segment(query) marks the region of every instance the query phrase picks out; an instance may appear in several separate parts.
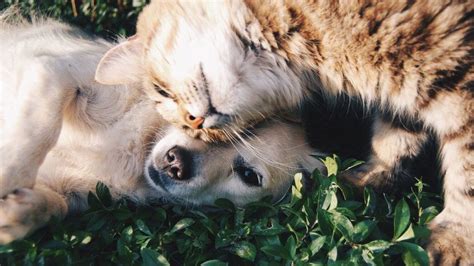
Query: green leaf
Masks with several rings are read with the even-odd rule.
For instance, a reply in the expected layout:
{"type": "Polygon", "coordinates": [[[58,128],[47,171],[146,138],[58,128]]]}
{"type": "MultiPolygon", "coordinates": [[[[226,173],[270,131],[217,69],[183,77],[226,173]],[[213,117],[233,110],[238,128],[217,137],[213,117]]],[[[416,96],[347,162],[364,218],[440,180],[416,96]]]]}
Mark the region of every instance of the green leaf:
{"type": "Polygon", "coordinates": [[[96,185],[96,192],[97,196],[104,206],[110,206],[112,203],[112,198],[110,192],[108,188],[104,183],[100,182],[99,181],[96,185]]]}
{"type": "Polygon", "coordinates": [[[226,263],[216,259],[217,260],[209,260],[202,263],[201,266],[226,266],[229,264],[227,263],[226,263]]]}
{"type": "Polygon", "coordinates": [[[141,251],[141,256],[143,261],[142,265],[147,266],[157,266],[155,265],[162,266],[160,265],[166,266],[170,265],[170,264],[165,257],[154,250],[147,248],[143,248],[141,251]]]}
{"type": "Polygon", "coordinates": [[[132,251],[130,249],[122,239],[119,239],[117,242],[117,251],[120,257],[121,257],[125,258],[130,259],[132,255],[132,251]]]}
{"type": "Polygon", "coordinates": [[[123,221],[132,217],[132,213],[129,209],[121,208],[120,208],[115,210],[114,209],[113,213],[112,213],[115,218],[121,221],[123,221]]]}
{"type": "Polygon", "coordinates": [[[92,231],[97,231],[101,229],[107,222],[104,216],[94,216],[93,218],[89,220],[87,226],[87,230],[92,231]]]}
{"type": "Polygon", "coordinates": [[[6,245],[0,245],[0,254],[6,254],[14,252],[15,249],[13,247],[6,245]]]}
{"type": "Polygon", "coordinates": [[[341,171],[344,171],[349,170],[363,164],[365,162],[363,161],[362,161],[354,159],[348,159],[344,161],[343,162],[341,167],[341,171]]]}
{"type": "Polygon", "coordinates": [[[91,209],[103,209],[103,206],[101,202],[97,196],[97,195],[89,191],[88,196],[88,205],[89,205],[91,209]]]}
{"type": "Polygon", "coordinates": [[[374,215],[377,205],[377,196],[373,189],[369,187],[365,187],[364,190],[364,197],[365,207],[363,211],[363,215],[370,216],[374,215]]]}
{"type": "Polygon", "coordinates": [[[279,223],[277,219],[272,218],[268,220],[264,219],[253,227],[253,234],[259,236],[265,236],[278,235],[282,233],[287,231],[287,229],[281,225],[279,223]]]}
{"type": "Polygon", "coordinates": [[[124,241],[129,242],[131,241],[133,233],[133,229],[132,226],[127,226],[127,227],[123,229],[121,235],[124,240],[124,241]]]}
{"type": "Polygon", "coordinates": [[[396,206],[394,216],[394,234],[393,239],[396,239],[400,237],[410,224],[410,210],[408,205],[405,199],[401,199],[396,206]]]}
{"type": "Polygon", "coordinates": [[[334,246],[328,253],[327,255],[329,263],[330,262],[335,262],[337,259],[338,253],[337,246],[334,246]]]}
{"type": "Polygon", "coordinates": [[[323,247],[326,240],[326,236],[320,236],[311,241],[311,242],[309,246],[309,250],[311,251],[311,255],[313,256],[318,253],[321,248],[323,247]]]}
{"type": "Polygon", "coordinates": [[[174,233],[190,226],[195,223],[194,219],[190,218],[184,218],[177,222],[174,226],[170,231],[170,233],[174,233]]]}
{"type": "Polygon", "coordinates": [[[383,240],[375,240],[365,245],[363,245],[371,251],[375,253],[380,253],[384,251],[393,245],[393,244],[387,241],[383,240]]]}
{"type": "Polygon", "coordinates": [[[396,239],[397,242],[406,240],[411,239],[415,237],[415,232],[414,232],[412,224],[410,224],[408,228],[400,237],[396,239]]]}
{"type": "Polygon", "coordinates": [[[405,264],[408,265],[416,265],[425,266],[429,265],[429,258],[425,250],[419,246],[413,243],[405,242],[401,242],[397,244],[403,247],[404,248],[404,252],[402,254],[402,258],[405,264]]]}
{"type": "Polygon", "coordinates": [[[217,233],[215,243],[215,247],[218,248],[224,247],[229,245],[235,240],[236,236],[234,232],[228,229],[223,229],[217,233]]]}
{"type": "Polygon", "coordinates": [[[287,251],[291,260],[294,260],[296,255],[296,241],[294,237],[292,236],[289,236],[285,245],[285,248],[287,251]]]}
{"type": "Polygon", "coordinates": [[[356,224],[354,227],[352,235],[352,240],[356,243],[360,243],[366,239],[372,232],[374,230],[376,223],[373,221],[369,220],[365,220],[356,224]]]}
{"type": "Polygon", "coordinates": [[[322,209],[319,209],[317,212],[317,217],[319,226],[323,234],[327,235],[331,235],[332,233],[332,229],[333,227],[330,221],[331,221],[331,213],[322,209]]]}
{"type": "Polygon", "coordinates": [[[303,177],[301,173],[297,173],[294,177],[294,184],[292,187],[292,197],[291,202],[293,203],[303,198],[302,189],[303,185],[302,181],[303,177]]]}
{"type": "Polygon", "coordinates": [[[345,216],[337,212],[330,212],[332,213],[331,220],[333,224],[336,228],[343,236],[346,240],[351,241],[352,241],[351,236],[351,235],[353,231],[353,226],[350,220],[345,216]]]}
{"type": "Polygon", "coordinates": [[[142,232],[149,236],[153,235],[149,228],[147,226],[144,222],[143,220],[139,219],[135,221],[135,225],[136,224],[138,229],[142,232]]]}
{"type": "Polygon", "coordinates": [[[332,210],[336,208],[337,208],[338,204],[338,199],[335,191],[331,191],[330,194],[330,204],[328,210],[332,210]]]}
{"type": "Polygon", "coordinates": [[[439,213],[438,209],[434,206],[430,206],[423,210],[420,216],[419,220],[419,224],[422,225],[427,224],[435,217],[439,214],[439,213]]]}
{"type": "Polygon", "coordinates": [[[303,174],[301,173],[297,173],[296,175],[295,173],[294,180],[294,185],[296,189],[300,192],[302,192],[303,184],[303,174]]]}
{"type": "Polygon", "coordinates": [[[415,237],[415,238],[420,239],[427,239],[430,235],[431,232],[430,231],[427,227],[426,225],[415,225],[411,224],[413,225],[413,229],[415,237]]]}
{"type": "Polygon", "coordinates": [[[224,198],[220,198],[216,200],[215,200],[214,204],[218,207],[229,211],[231,212],[235,212],[235,206],[232,201],[229,200],[224,198]]]}
{"type": "Polygon", "coordinates": [[[339,207],[332,211],[333,212],[337,212],[345,216],[351,220],[357,220],[357,218],[353,211],[350,210],[350,209],[342,207],[339,207]]]}
{"type": "Polygon", "coordinates": [[[337,175],[338,171],[338,166],[337,162],[335,158],[335,156],[331,157],[327,157],[323,160],[322,161],[325,166],[327,169],[327,176],[336,175],[337,175]]]}
{"type": "Polygon", "coordinates": [[[262,247],[261,246],[260,250],[268,255],[273,256],[279,258],[283,258],[289,260],[291,260],[291,258],[288,253],[284,246],[278,245],[267,245],[262,247]]]}
{"type": "Polygon", "coordinates": [[[242,258],[250,261],[254,261],[256,256],[256,251],[257,253],[256,247],[251,243],[246,241],[242,241],[234,245],[232,249],[233,253],[242,258]]]}

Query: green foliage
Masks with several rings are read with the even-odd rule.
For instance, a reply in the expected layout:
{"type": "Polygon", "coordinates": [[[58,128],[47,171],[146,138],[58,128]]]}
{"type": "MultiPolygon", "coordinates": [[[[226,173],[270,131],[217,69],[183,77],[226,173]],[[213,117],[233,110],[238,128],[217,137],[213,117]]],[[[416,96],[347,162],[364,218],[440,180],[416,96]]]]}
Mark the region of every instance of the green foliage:
{"type": "Polygon", "coordinates": [[[102,184],[97,185],[96,193],[89,193],[90,210],[78,217],[70,217],[65,222],[55,221],[26,240],[17,241],[7,246],[0,247],[0,265],[25,264],[69,264],[182,265],[248,265],[252,264],[265,265],[371,265],[428,265],[428,257],[421,246],[428,235],[426,225],[437,213],[440,207],[438,197],[425,191],[425,185],[419,180],[412,191],[398,198],[374,193],[371,189],[366,189],[360,198],[351,188],[340,183],[337,178],[338,173],[360,162],[341,161],[336,156],[323,159],[328,169],[329,176],[316,171],[312,175],[313,190],[303,187],[302,175],[297,173],[292,190],[285,203],[273,206],[268,198],[250,204],[244,208],[237,208],[229,200],[221,199],[216,202],[220,209],[204,212],[197,208],[188,208],[173,206],[137,207],[124,200],[112,204],[109,190],[102,184]]]}
{"type": "Polygon", "coordinates": [[[40,14],[74,24],[84,30],[93,33],[99,34],[107,38],[114,38],[117,34],[127,36],[132,35],[135,31],[135,26],[137,17],[144,5],[150,0],[5,0],[0,2],[0,10],[14,4],[20,7],[22,11],[25,15],[40,14]]]}

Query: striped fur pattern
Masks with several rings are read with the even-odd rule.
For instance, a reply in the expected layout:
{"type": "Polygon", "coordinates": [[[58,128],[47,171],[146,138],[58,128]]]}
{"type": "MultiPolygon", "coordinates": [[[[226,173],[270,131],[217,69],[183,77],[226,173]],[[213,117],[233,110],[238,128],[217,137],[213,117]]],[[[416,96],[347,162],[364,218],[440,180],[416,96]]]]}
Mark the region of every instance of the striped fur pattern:
{"type": "MultiPolygon", "coordinates": [[[[433,264],[474,264],[474,212],[474,194],[474,71],[472,66],[474,58],[474,2],[457,0],[351,1],[256,0],[202,1],[157,1],[152,2],[139,17],[138,34],[133,45],[143,52],[137,59],[143,69],[132,80],[144,80],[144,86],[151,99],[168,104],[167,119],[187,129],[192,135],[208,140],[236,138],[255,122],[278,112],[292,110],[307,99],[308,92],[318,89],[328,96],[346,94],[357,98],[367,106],[379,108],[380,115],[373,129],[372,156],[366,165],[348,174],[348,178],[361,185],[379,183],[400,162],[417,154],[421,145],[426,139],[426,132],[431,130],[440,138],[443,169],[445,173],[445,208],[432,224],[433,233],[429,248],[433,264]],[[205,118],[202,129],[191,129],[187,120],[189,116],[205,118]]],[[[124,77],[107,81],[124,81],[124,77]]]]}

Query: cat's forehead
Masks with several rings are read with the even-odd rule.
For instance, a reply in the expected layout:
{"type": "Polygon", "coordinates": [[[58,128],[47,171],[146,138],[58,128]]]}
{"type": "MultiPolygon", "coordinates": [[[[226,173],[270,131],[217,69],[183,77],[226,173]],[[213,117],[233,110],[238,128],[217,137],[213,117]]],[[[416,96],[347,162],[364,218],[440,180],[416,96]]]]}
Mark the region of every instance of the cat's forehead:
{"type": "Polygon", "coordinates": [[[183,1],[177,0],[175,1],[153,1],[148,5],[144,9],[139,16],[137,24],[137,34],[144,39],[150,39],[152,35],[156,35],[158,30],[159,31],[169,26],[172,29],[176,29],[179,27],[185,27],[197,29],[204,29],[208,27],[226,24],[229,20],[228,8],[224,7],[229,5],[229,1],[183,1]]]}

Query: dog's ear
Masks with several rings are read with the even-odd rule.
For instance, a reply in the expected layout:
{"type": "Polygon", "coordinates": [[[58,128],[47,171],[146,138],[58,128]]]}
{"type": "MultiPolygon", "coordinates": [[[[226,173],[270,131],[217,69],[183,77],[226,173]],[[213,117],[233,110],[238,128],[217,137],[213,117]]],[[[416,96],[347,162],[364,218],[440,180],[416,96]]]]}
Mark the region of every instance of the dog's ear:
{"type": "Polygon", "coordinates": [[[106,85],[128,84],[137,82],[141,80],[141,76],[143,73],[143,66],[141,63],[143,51],[143,46],[141,41],[138,37],[133,36],[109,50],[102,58],[97,67],[95,75],[95,80],[100,83],[106,85]]]}

